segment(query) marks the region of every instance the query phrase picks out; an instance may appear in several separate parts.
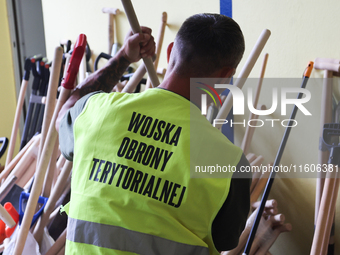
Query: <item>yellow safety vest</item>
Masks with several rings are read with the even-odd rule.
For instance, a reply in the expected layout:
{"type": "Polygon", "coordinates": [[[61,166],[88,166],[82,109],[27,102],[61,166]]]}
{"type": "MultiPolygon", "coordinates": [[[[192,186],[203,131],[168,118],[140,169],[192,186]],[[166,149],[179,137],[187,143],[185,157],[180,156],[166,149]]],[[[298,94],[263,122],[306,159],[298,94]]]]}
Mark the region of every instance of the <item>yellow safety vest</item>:
{"type": "MultiPolygon", "coordinates": [[[[219,254],[214,246],[211,233],[212,222],[225,201],[229,191],[231,173],[223,173],[223,178],[191,178],[189,169],[193,171],[204,162],[203,158],[220,165],[236,166],[243,152],[230,142],[201,115],[199,109],[184,98],[174,93],[160,89],[150,89],[140,94],[102,93],[90,97],[84,109],[74,123],[74,137],[75,142],[70,204],[67,232],[66,254],[139,254],[152,255],[193,254],[198,255],[219,254]],[[190,120],[198,128],[190,132],[190,120]],[[195,140],[195,146],[190,145],[190,138],[195,140]]],[[[202,173],[202,177],[214,177],[208,173],[202,173]]]]}

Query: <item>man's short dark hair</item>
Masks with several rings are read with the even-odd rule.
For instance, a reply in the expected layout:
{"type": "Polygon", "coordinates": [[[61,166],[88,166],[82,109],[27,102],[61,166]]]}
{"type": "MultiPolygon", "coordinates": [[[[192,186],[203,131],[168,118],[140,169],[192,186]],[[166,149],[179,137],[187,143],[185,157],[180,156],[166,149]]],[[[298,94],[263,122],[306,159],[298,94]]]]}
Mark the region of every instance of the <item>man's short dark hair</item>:
{"type": "Polygon", "coordinates": [[[176,70],[181,73],[190,72],[191,74],[208,75],[217,70],[223,67],[236,68],[242,58],[245,48],[243,34],[238,24],[232,19],[226,16],[218,14],[210,14],[206,13],[191,16],[185,21],[179,30],[175,40],[176,46],[180,56],[182,70],[176,70]]]}

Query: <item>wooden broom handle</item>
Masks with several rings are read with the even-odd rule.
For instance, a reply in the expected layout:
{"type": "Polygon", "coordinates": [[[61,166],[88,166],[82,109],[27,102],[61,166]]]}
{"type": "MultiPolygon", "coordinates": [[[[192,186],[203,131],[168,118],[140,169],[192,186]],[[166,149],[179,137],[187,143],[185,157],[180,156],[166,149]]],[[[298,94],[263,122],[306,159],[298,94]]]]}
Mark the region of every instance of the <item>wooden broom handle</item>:
{"type": "Polygon", "coordinates": [[[86,71],[87,66],[86,59],[86,53],[84,53],[82,59],[80,63],[78,77],[78,83],[82,83],[86,78],[86,74],[87,70],[86,71]]]}
{"type": "Polygon", "coordinates": [[[330,205],[327,215],[326,214],[327,217],[325,233],[324,237],[322,241],[321,251],[326,255],[327,254],[328,246],[330,243],[330,239],[332,236],[331,230],[333,226],[334,220],[335,209],[336,205],[336,201],[338,196],[339,186],[339,178],[336,178],[335,181],[335,185],[334,183],[332,194],[331,193],[330,205]]]}
{"type": "MultiPolygon", "coordinates": [[[[333,78],[332,71],[324,70],[324,78],[322,88],[321,115],[320,120],[319,141],[318,163],[322,165],[328,163],[329,156],[329,152],[326,148],[322,149],[322,145],[323,129],[324,124],[332,122],[332,82],[333,78]]],[[[322,193],[324,182],[325,173],[319,173],[316,182],[315,208],[315,216],[314,223],[316,224],[322,193]]]]}
{"type": "Polygon", "coordinates": [[[329,212],[327,216],[326,227],[325,231],[325,235],[323,239],[321,251],[324,251],[324,254],[327,254],[328,246],[330,243],[330,239],[332,235],[331,230],[333,226],[335,214],[336,201],[337,199],[339,188],[339,178],[336,178],[335,180],[335,184],[334,184],[330,202],[329,212]]]}
{"type": "Polygon", "coordinates": [[[316,58],[314,62],[315,63],[324,62],[336,64],[340,64],[340,59],[328,58],[316,58]]]}
{"type": "MultiPolygon", "coordinates": [[[[250,188],[250,192],[251,194],[258,181],[260,179],[261,173],[259,170],[258,172],[256,172],[252,173],[252,180],[250,188]]],[[[260,167],[264,160],[263,156],[259,155],[251,164],[250,162],[251,167],[257,166],[258,167],[257,169],[261,170],[260,167]]]]}
{"type": "Polygon", "coordinates": [[[259,179],[254,187],[250,197],[250,202],[252,203],[256,202],[262,192],[266,186],[270,173],[269,171],[265,172],[264,172],[259,179]]]}
{"type": "MultiPolygon", "coordinates": [[[[134,9],[130,0],[121,0],[128,19],[133,33],[140,33],[142,32],[137,18],[134,9]]],[[[143,58],[144,63],[152,83],[153,87],[156,87],[160,84],[158,79],[157,74],[155,69],[151,58],[143,58]]]]}
{"type": "MultiPolygon", "coordinates": [[[[154,68],[157,70],[162,47],[164,37],[165,29],[167,22],[167,13],[165,12],[162,13],[161,23],[158,34],[156,42],[156,58],[154,62],[154,68]]],[[[146,84],[146,89],[151,88],[150,76],[149,78],[148,76],[146,84]]]]}
{"type": "MultiPolygon", "coordinates": [[[[24,104],[25,96],[28,84],[28,78],[26,81],[25,76],[22,81],[17,104],[15,116],[10,139],[9,144],[6,160],[5,167],[8,166],[8,165],[13,158],[14,149],[18,131],[21,114],[23,105],[24,104]]],[[[25,62],[25,72],[29,72],[29,66],[26,66],[27,65],[31,63],[28,59],[27,61],[26,59],[27,63],[25,62]]]]}
{"type": "Polygon", "coordinates": [[[49,164],[45,177],[45,179],[44,181],[41,195],[44,197],[49,198],[53,181],[54,174],[56,170],[56,163],[59,156],[59,143],[57,138],[54,147],[49,164]]]}
{"type": "Polygon", "coordinates": [[[103,7],[102,10],[103,13],[107,13],[109,14],[116,15],[120,14],[120,10],[117,8],[115,8],[103,7]]]}
{"type": "Polygon", "coordinates": [[[274,229],[273,234],[272,232],[271,238],[267,240],[263,243],[261,245],[255,254],[256,255],[267,255],[268,253],[269,248],[271,247],[281,233],[286,232],[288,232],[292,230],[292,226],[290,223],[286,223],[286,224],[280,226],[274,229]]]}
{"type": "MultiPolygon", "coordinates": [[[[248,153],[248,150],[250,146],[254,132],[256,128],[257,127],[253,126],[247,125],[246,129],[245,134],[242,141],[240,149],[241,148],[245,154],[248,153]]],[[[251,113],[248,121],[251,120],[257,120],[259,116],[251,113]]],[[[266,110],[266,106],[264,105],[259,106],[261,107],[257,107],[258,110],[266,110]]]]}
{"type": "Polygon", "coordinates": [[[46,204],[42,215],[38,221],[36,227],[34,231],[34,236],[37,242],[40,244],[42,240],[43,236],[44,228],[48,223],[50,214],[53,212],[56,203],[60,197],[64,189],[67,182],[67,178],[68,178],[71,172],[73,164],[71,161],[66,161],[65,166],[64,164],[63,169],[60,174],[55,185],[52,190],[49,199],[46,204]]]}
{"type": "MultiPolygon", "coordinates": [[[[133,93],[139,83],[142,79],[146,72],[145,63],[141,63],[137,69],[134,73],[132,77],[130,78],[128,82],[124,87],[121,92],[133,93]]],[[[152,57],[154,58],[157,56],[155,55],[152,57]]]]}
{"type": "MultiPolygon", "coordinates": [[[[246,79],[249,75],[258,58],[266,43],[271,33],[269,30],[266,29],[262,31],[262,32],[254,47],[249,56],[243,68],[240,73],[238,78],[235,83],[235,84],[238,88],[242,89],[246,79]]],[[[233,94],[229,93],[219,112],[216,117],[216,119],[226,119],[232,107],[232,95],[233,94]]],[[[218,128],[221,128],[221,124],[215,126],[218,128]]]]}
{"type": "Polygon", "coordinates": [[[16,184],[19,180],[24,174],[32,163],[37,157],[38,150],[41,136],[40,135],[36,137],[34,141],[26,152],[14,168],[7,178],[12,178],[12,176],[13,176],[17,177],[16,184]]]}
{"type": "Polygon", "coordinates": [[[15,226],[16,224],[12,217],[11,216],[4,207],[0,204],[0,217],[1,219],[6,225],[7,226],[11,228],[15,226]]]}
{"type": "Polygon", "coordinates": [[[158,35],[156,43],[156,59],[154,63],[155,69],[157,70],[159,59],[162,47],[164,37],[165,29],[167,22],[167,13],[163,11],[161,21],[161,26],[160,26],[158,35]]]}
{"type": "Polygon", "coordinates": [[[12,173],[12,171],[17,165],[20,161],[25,155],[28,150],[32,145],[36,139],[37,136],[34,136],[19,152],[3,171],[0,174],[0,182],[2,186],[4,180],[5,182],[7,177],[8,179],[8,175],[12,173]]]}
{"type": "Polygon", "coordinates": [[[318,255],[323,254],[323,243],[329,243],[324,241],[325,238],[329,238],[330,230],[330,226],[326,226],[332,224],[332,220],[328,220],[329,214],[333,218],[335,207],[335,203],[339,187],[339,180],[334,172],[332,173],[328,172],[325,181],[324,188],[321,199],[319,211],[317,219],[315,231],[312,244],[311,251],[310,255],[318,255]]]}
{"type": "Polygon", "coordinates": [[[335,72],[339,72],[340,70],[340,66],[339,62],[338,64],[330,62],[315,62],[314,64],[314,68],[318,70],[325,70],[335,72]]]}
{"type": "Polygon", "coordinates": [[[104,7],[103,9],[102,7],[102,12],[105,13],[109,14],[108,31],[109,36],[108,37],[108,53],[110,56],[112,49],[112,47],[114,43],[114,16],[119,14],[120,12],[121,11],[117,8],[112,8],[104,7]]]}
{"type": "Polygon", "coordinates": [[[249,162],[250,163],[251,163],[258,157],[253,153],[248,153],[246,156],[246,157],[249,162]]]}
{"type": "Polygon", "coordinates": [[[67,229],[65,229],[48,251],[44,254],[47,255],[54,255],[62,249],[62,247],[64,247],[66,240],[67,229]]]}
{"type": "Polygon", "coordinates": [[[44,114],[41,134],[42,134],[39,150],[38,157],[38,161],[36,162],[39,162],[40,156],[41,153],[45,142],[45,140],[48,130],[53,114],[53,113],[56,103],[57,92],[59,83],[60,73],[62,62],[63,55],[63,51],[62,47],[56,47],[55,49],[53,62],[51,68],[51,72],[48,86],[48,90],[47,94],[44,114]]]}
{"type": "MultiPolygon", "coordinates": [[[[256,107],[257,107],[260,93],[262,86],[263,81],[265,72],[268,59],[268,54],[267,52],[264,56],[264,57],[262,65],[260,74],[260,78],[257,86],[256,91],[254,98],[255,98],[254,101],[253,106],[256,107]]],[[[255,115],[252,112],[251,116],[255,115]]]]}
{"type": "Polygon", "coordinates": [[[121,92],[123,92],[132,93],[136,88],[139,83],[142,79],[146,72],[145,65],[145,63],[141,63],[133,75],[129,80],[127,84],[124,87],[121,92]]]}
{"type": "MultiPolygon", "coordinates": [[[[274,199],[270,199],[272,200],[267,200],[265,205],[265,209],[277,209],[277,207],[278,205],[276,200],[274,199]]],[[[256,209],[257,208],[260,206],[261,201],[257,201],[257,202],[252,203],[251,207],[256,209]]]]}

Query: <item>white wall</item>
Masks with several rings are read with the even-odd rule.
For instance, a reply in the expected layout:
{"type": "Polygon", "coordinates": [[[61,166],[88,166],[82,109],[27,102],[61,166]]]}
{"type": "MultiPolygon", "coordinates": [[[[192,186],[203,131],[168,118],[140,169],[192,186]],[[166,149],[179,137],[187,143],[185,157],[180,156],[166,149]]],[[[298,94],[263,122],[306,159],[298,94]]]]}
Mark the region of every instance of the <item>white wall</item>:
{"type": "MultiPolygon", "coordinates": [[[[80,33],[86,33],[89,45],[94,52],[95,57],[102,52],[107,52],[108,44],[108,15],[101,12],[103,7],[110,7],[119,8],[122,12],[116,17],[118,36],[118,41],[122,44],[129,27],[128,21],[123,9],[121,2],[117,0],[109,1],[105,0],[95,1],[69,1],[63,0],[57,2],[43,1],[43,6],[46,40],[47,54],[48,58],[53,58],[53,50],[58,44],[61,39],[70,39],[73,43],[80,33]]],[[[154,36],[156,39],[159,28],[161,22],[162,12],[166,11],[168,15],[168,26],[166,27],[163,45],[163,51],[160,57],[159,67],[166,68],[166,47],[173,39],[183,21],[190,15],[200,12],[219,12],[219,1],[188,1],[175,0],[167,2],[161,1],[148,1],[146,6],[145,1],[132,1],[140,24],[152,28],[154,36]]]]}

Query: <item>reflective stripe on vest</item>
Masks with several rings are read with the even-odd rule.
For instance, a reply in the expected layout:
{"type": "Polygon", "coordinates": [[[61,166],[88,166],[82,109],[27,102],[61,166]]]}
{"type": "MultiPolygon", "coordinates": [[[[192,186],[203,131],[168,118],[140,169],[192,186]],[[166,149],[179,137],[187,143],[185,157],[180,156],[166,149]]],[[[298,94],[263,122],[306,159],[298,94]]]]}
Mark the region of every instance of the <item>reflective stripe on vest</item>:
{"type": "Polygon", "coordinates": [[[99,247],[119,250],[123,251],[132,252],[143,255],[155,255],[159,254],[166,255],[181,254],[186,255],[190,254],[201,255],[208,255],[209,251],[207,247],[198,246],[181,243],[155,236],[130,230],[120,227],[75,219],[68,217],[67,240],[74,242],[94,245],[99,247]]]}

